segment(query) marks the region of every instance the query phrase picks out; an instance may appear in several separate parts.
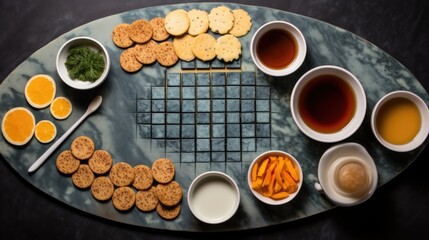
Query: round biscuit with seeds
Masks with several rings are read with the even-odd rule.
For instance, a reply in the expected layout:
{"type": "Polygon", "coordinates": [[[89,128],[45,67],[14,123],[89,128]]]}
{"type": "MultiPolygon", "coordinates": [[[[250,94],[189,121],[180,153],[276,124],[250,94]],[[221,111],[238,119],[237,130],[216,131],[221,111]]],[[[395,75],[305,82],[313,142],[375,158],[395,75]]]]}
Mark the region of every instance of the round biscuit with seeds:
{"type": "Polygon", "coordinates": [[[157,57],[156,53],[158,45],[154,40],[151,40],[147,42],[142,44],[136,44],[134,48],[136,52],[135,56],[138,61],[143,64],[150,64],[154,63],[157,59],[157,57]]]}
{"type": "Polygon", "coordinates": [[[212,32],[218,33],[220,34],[224,34],[228,33],[233,26],[234,24],[234,16],[232,12],[231,13],[231,9],[225,6],[220,6],[212,9],[209,14],[209,26],[212,32]]]}
{"type": "Polygon", "coordinates": [[[88,164],[92,171],[97,174],[104,174],[108,172],[112,166],[112,158],[110,154],[107,151],[103,150],[95,150],[95,151],[88,161],[88,164]]]}
{"type": "Polygon", "coordinates": [[[131,23],[130,26],[129,35],[132,40],[137,43],[143,43],[149,41],[152,37],[153,33],[153,29],[151,24],[150,23],[150,22],[145,19],[138,19],[131,23]]]}
{"type": "Polygon", "coordinates": [[[112,196],[112,202],[114,206],[117,210],[124,211],[126,211],[130,209],[134,206],[135,202],[135,192],[129,187],[120,187],[116,189],[115,189],[112,196]]]}
{"type": "Polygon", "coordinates": [[[120,187],[129,186],[134,180],[135,176],[133,168],[128,163],[124,162],[119,162],[115,164],[114,164],[111,169],[109,175],[109,177],[112,182],[115,186],[120,187]]]}
{"type": "Polygon", "coordinates": [[[197,58],[203,61],[207,61],[211,60],[216,57],[215,48],[216,39],[212,36],[210,34],[204,33],[195,37],[192,46],[192,51],[197,58]]]}
{"type": "Polygon", "coordinates": [[[120,47],[121,48],[127,48],[133,45],[135,43],[134,42],[130,37],[129,35],[130,25],[126,23],[122,23],[115,26],[112,32],[112,40],[116,46],[120,47]]]}
{"type": "Polygon", "coordinates": [[[209,27],[209,22],[208,13],[203,10],[193,9],[189,11],[188,10],[188,15],[190,23],[190,25],[188,31],[189,34],[195,36],[199,34],[207,32],[207,31],[209,27]]]}
{"type": "Polygon", "coordinates": [[[239,58],[241,54],[241,44],[238,38],[230,34],[227,34],[220,37],[216,40],[215,49],[216,54],[217,58],[226,62],[230,62],[239,58]]]}
{"type": "Polygon", "coordinates": [[[136,51],[134,47],[130,47],[122,52],[119,60],[121,68],[125,71],[130,73],[135,72],[136,72],[142,68],[143,66],[143,64],[137,60],[136,55],[136,51]]]}
{"type": "Polygon", "coordinates": [[[86,136],[79,136],[72,141],[70,149],[74,157],[75,157],[80,160],[85,160],[90,158],[94,152],[95,150],[95,145],[92,139],[86,136]]]}
{"type": "Polygon", "coordinates": [[[93,182],[95,177],[94,174],[87,164],[80,164],[78,170],[72,174],[72,181],[75,186],[82,189],[86,189],[86,188],[90,187],[93,182]]]}
{"type": "Polygon", "coordinates": [[[145,190],[139,190],[136,194],[136,201],[135,203],[138,209],[145,212],[151,211],[155,209],[156,209],[157,205],[158,205],[159,201],[156,195],[154,185],[150,188],[145,190]]]}
{"type": "Polygon", "coordinates": [[[172,42],[166,41],[159,44],[156,53],[157,57],[157,61],[162,65],[166,67],[173,66],[178,60],[179,59],[176,53],[172,42]]]}
{"type": "Polygon", "coordinates": [[[173,43],[175,51],[178,57],[182,60],[187,61],[191,61],[195,59],[195,56],[192,51],[192,46],[194,39],[194,37],[188,34],[184,34],[182,35],[174,38],[173,43]]]}
{"type": "Polygon", "coordinates": [[[62,152],[61,152],[56,159],[56,166],[59,172],[63,173],[64,174],[71,174],[77,171],[79,167],[81,161],[74,157],[70,150],[66,150],[62,152]]]}
{"type": "Polygon", "coordinates": [[[153,32],[152,39],[156,41],[163,41],[167,39],[170,35],[167,31],[165,27],[165,19],[161,17],[155,17],[149,21],[153,29],[153,32]]]}
{"type": "Polygon", "coordinates": [[[177,9],[168,13],[165,18],[165,27],[168,33],[174,36],[178,36],[183,34],[187,32],[189,27],[190,23],[188,15],[186,11],[182,9],[177,9]]]}
{"type": "Polygon", "coordinates": [[[231,34],[237,37],[240,37],[245,35],[250,31],[252,24],[252,20],[248,12],[242,9],[233,9],[232,12],[234,16],[234,24],[232,28],[229,32],[231,34]]]}
{"type": "Polygon", "coordinates": [[[91,186],[91,193],[94,198],[100,201],[105,201],[111,198],[113,194],[114,190],[114,186],[108,177],[104,176],[100,176],[96,178],[95,178],[91,186]]]}
{"type": "Polygon", "coordinates": [[[156,210],[159,216],[167,220],[171,220],[175,218],[180,214],[181,208],[181,204],[178,204],[174,206],[166,206],[160,203],[159,203],[156,208],[156,210]]]}
{"type": "Polygon", "coordinates": [[[151,168],[153,177],[157,182],[162,183],[167,183],[173,180],[175,173],[175,167],[173,163],[170,159],[165,158],[162,158],[158,159],[153,163],[151,168]]]}
{"type": "Polygon", "coordinates": [[[153,182],[152,170],[148,166],[141,164],[139,165],[137,165],[133,168],[135,176],[134,180],[132,184],[135,188],[139,190],[143,190],[147,189],[151,187],[153,182]]]}
{"type": "Polygon", "coordinates": [[[158,198],[161,203],[167,206],[173,206],[177,204],[181,201],[183,193],[182,189],[179,183],[175,181],[171,181],[171,182],[165,184],[159,183],[156,187],[156,194],[158,198]]]}

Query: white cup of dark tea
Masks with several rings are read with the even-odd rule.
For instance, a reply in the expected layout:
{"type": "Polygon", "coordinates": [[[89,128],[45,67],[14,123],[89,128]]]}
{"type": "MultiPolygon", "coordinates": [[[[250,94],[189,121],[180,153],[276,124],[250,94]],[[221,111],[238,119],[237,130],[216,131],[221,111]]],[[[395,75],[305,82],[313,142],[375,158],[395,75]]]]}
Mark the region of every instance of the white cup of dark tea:
{"type": "Polygon", "coordinates": [[[256,66],[263,72],[272,76],[286,76],[296,71],[302,64],[306,56],[307,48],[305,38],[299,29],[291,23],[283,21],[272,21],[263,25],[256,31],[251,40],[250,49],[252,59],[256,66]]]}
{"type": "Polygon", "coordinates": [[[359,80],[349,71],[340,67],[329,65],[325,65],[311,69],[301,77],[295,85],[291,97],[291,110],[293,118],[299,129],[310,138],[322,142],[337,142],[345,139],[353,134],[361,125],[365,116],[366,110],[366,97],[365,92],[359,80]]]}

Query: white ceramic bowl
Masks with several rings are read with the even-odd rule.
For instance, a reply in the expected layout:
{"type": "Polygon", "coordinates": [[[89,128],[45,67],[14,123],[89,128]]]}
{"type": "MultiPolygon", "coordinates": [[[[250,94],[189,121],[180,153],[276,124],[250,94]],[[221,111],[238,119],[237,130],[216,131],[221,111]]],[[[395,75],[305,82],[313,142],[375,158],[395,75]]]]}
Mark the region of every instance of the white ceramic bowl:
{"type": "Polygon", "coordinates": [[[300,190],[303,182],[303,175],[301,167],[298,161],[290,154],[286,152],[278,150],[271,150],[263,153],[256,157],[251,164],[249,168],[248,173],[247,179],[248,185],[251,191],[256,198],[265,203],[271,205],[281,205],[287,203],[291,201],[296,197],[300,190]],[[276,200],[269,197],[264,196],[259,192],[253,189],[252,188],[252,181],[251,176],[253,168],[257,162],[261,164],[263,160],[270,156],[281,156],[289,158],[292,162],[295,167],[297,167],[299,174],[299,180],[297,184],[297,190],[293,193],[289,194],[289,196],[285,198],[276,200]]]}
{"type": "Polygon", "coordinates": [[[404,152],[413,150],[418,147],[424,142],[427,137],[429,133],[429,111],[427,106],[423,100],[420,97],[413,93],[408,91],[393,91],[395,92],[388,93],[377,102],[372,112],[371,119],[371,127],[374,134],[377,139],[382,145],[391,150],[399,152],[404,152]],[[376,125],[376,123],[380,110],[383,106],[383,105],[392,100],[399,98],[404,98],[409,100],[414,103],[417,107],[420,113],[421,120],[421,124],[420,129],[415,137],[409,142],[402,144],[393,144],[387,141],[381,137],[376,125]]]}
{"type": "Polygon", "coordinates": [[[197,176],[192,182],[188,190],[187,199],[189,208],[194,216],[203,222],[211,224],[216,224],[224,222],[231,218],[237,210],[240,202],[240,194],[238,186],[232,178],[223,172],[215,171],[208,171],[197,176]]]}
{"type": "Polygon", "coordinates": [[[250,47],[250,51],[252,59],[256,66],[263,72],[269,75],[274,76],[285,76],[291,74],[297,70],[301,66],[305,59],[307,51],[307,47],[305,38],[299,29],[291,23],[283,21],[273,21],[267,23],[263,25],[256,31],[251,40],[250,47]],[[267,66],[263,64],[257,54],[257,46],[259,41],[264,34],[273,29],[280,29],[285,31],[289,33],[295,40],[298,50],[296,55],[294,59],[290,64],[285,67],[281,69],[275,69],[267,66]]]}
{"type": "MultiPolygon", "coordinates": [[[[358,79],[350,72],[340,67],[329,65],[324,65],[311,69],[300,78],[293,88],[291,96],[291,110],[293,118],[300,130],[309,137],[317,141],[329,143],[341,141],[352,135],[361,125],[364,119],[366,111],[366,97],[364,89],[358,79]],[[355,100],[355,110],[353,116],[347,124],[339,130],[334,132],[323,132],[317,131],[310,127],[304,120],[300,113],[299,106],[300,96],[302,93],[305,86],[314,79],[324,75],[334,75],[344,80],[351,88],[354,94],[355,100]]],[[[326,109],[337,109],[331,106],[326,106],[326,109]]]]}
{"type": "Polygon", "coordinates": [[[56,59],[56,65],[57,71],[61,79],[69,86],[73,88],[82,90],[94,88],[98,86],[106,79],[110,69],[110,60],[109,55],[106,49],[100,42],[95,39],[88,37],[80,36],[82,37],[76,37],[69,40],[65,43],[62,46],[59,50],[56,59]],[[88,46],[90,48],[103,54],[104,59],[105,63],[105,67],[103,72],[100,78],[93,82],[83,81],[76,79],[70,79],[65,63],[67,59],[69,49],[72,47],[78,45],[88,46]]]}
{"type": "Polygon", "coordinates": [[[325,151],[321,157],[318,167],[318,175],[319,183],[315,183],[315,188],[325,194],[333,203],[339,206],[351,206],[359,204],[370,198],[376,190],[378,181],[378,175],[376,166],[372,158],[362,145],[355,143],[344,143],[333,146],[325,151]],[[361,164],[367,172],[368,180],[368,185],[359,195],[347,193],[343,193],[335,184],[335,171],[344,164],[352,162],[361,164]]]}

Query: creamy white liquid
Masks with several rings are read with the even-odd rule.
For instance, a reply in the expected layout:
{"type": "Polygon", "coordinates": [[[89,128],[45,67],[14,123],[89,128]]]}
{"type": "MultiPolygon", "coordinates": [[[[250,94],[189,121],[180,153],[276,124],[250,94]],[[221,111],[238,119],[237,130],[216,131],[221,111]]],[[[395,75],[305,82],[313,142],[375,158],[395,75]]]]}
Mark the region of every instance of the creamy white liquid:
{"type": "Polygon", "coordinates": [[[237,200],[237,196],[236,196],[232,186],[225,180],[214,178],[208,178],[200,182],[199,186],[194,190],[193,199],[193,205],[195,210],[202,216],[209,219],[216,219],[223,218],[227,215],[233,210],[237,200]]]}

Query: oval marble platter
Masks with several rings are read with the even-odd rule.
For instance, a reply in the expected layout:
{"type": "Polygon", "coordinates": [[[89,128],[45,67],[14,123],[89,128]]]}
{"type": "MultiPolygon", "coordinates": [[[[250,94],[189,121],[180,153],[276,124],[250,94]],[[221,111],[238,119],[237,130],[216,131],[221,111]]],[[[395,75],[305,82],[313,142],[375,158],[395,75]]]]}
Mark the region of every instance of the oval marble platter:
{"type": "Polygon", "coordinates": [[[367,94],[367,112],[364,122],[357,132],[343,142],[355,142],[364,146],[375,161],[379,177],[379,187],[396,176],[415,160],[427,143],[413,151],[405,153],[396,153],[383,148],[376,140],[371,131],[369,120],[371,111],[378,100],[384,95],[395,90],[407,90],[416,93],[428,104],[429,96],[417,79],[401,64],[377,47],[352,33],[323,22],[303,16],[268,8],[227,3],[191,3],[143,8],[103,18],[84,25],[64,34],[37,51],[13,71],[0,86],[1,118],[9,108],[21,106],[28,108],[34,113],[36,120],[49,119],[56,124],[59,137],[83,114],[90,100],[98,94],[103,95],[103,103],[100,109],[86,120],[51,156],[34,174],[28,174],[28,168],[50,145],[40,143],[34,138],[22,148],[9,145],[2,136],[0,140],[0,151],[6,160],[25,180],[50,196],[75,208],[97,216],[115,221],[149,228],[197,232],[238,230],[256,228],[288,222],[326,211],[335,207],[324,195],[312,187],[317,180],[317,166],[322,153],[334,144],[319,143],[306,137],[293,122],[289,102],[292,88],[302,74],[314,67],[327,64],[336,65],[348,69],[360,80],[367,94]],[[161,67],[158,63],[147,66],[135,74],[127,74],[119,67],[119,56],[123,50],[115,46],[111,39],[112,28],[120,23],[129,23],[140,18],[150,19],[159,16],[164,17],[169,11],[180,8],[187,10],[195,8],[209,11],[218,5],[225,5],[233,9],[242,8],[252,16],[253,24],[250,32],[240,39],[242,46],[242,55],[239,61],[227,65],[217,60],[210,63],[197,62],[181,62],[170,68],[161,67]],[[97,149],[107,150],[112,155],[114,163],[123,161],[132,165],[143,164],[150,166],[158,158],[167,157],[173,160],[176,168],[175,180],[182,185],[183,193],[180,216],[172,220],[164,220],[155,212],[143,213],[135,207],[126,212],[116,211],[111,201],[101,202],[94,199],[89,190],[80,190],[74,187],[70,177],[61,175],[55,167],[56,156],[63,150],[69,149],[71,141],[79,135],[87,135],[93,139],[97,149]],[[294,75],[280,78],[271,78],[258,71],[252,63],[249,51],[250,39],[259,26],[271,20],[284,20],[295,24],[303,33],[307,41],[308,51],[304,64],[294,75]],[[267,206],[253,197],[246,184],[246,173],[253,158],[262,152],[271,149],[279,149],[293,154],[302,165],[304,182],[301,191],[293,201],[284,206],[267,206]],[[111,57],[112,67],[107,80],[98,88],[88,91],[73,90],[62,83],[55,69],[55,57],[61,45],[74,36],[90,36],[100,41],[108,50],[111,57]],[[191,182],[198,174],[211,170],[223,171],[236,180],[240,190],[241,202],[237,212],[229,221],[216,225],[210,225],[199,222],[191,213],[187,205],[186,193],[191,182]],[[23,92],[27,79],[38,73],[50,74],[57,82],[57,96],[66,96],[73,102],[73,113],[68,119],[60,121],[52,118],[48,108],[40,110],[31,108],[25,100],[23,92]]]}

